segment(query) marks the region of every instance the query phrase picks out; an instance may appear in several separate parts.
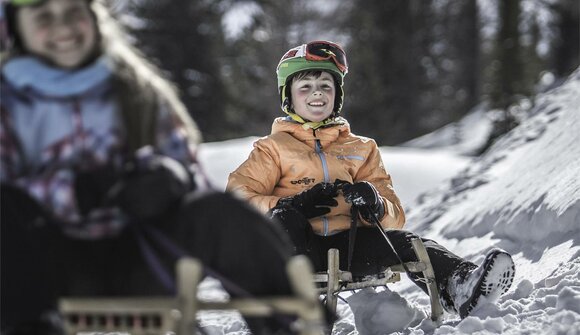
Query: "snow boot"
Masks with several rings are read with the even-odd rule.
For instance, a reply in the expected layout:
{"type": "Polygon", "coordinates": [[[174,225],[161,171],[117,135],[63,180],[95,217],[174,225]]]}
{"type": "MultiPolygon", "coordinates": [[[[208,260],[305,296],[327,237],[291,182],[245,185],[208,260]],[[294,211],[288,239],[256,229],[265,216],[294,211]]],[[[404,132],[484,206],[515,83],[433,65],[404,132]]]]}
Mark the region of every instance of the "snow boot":
{"type": "Polygon", "coordinates": [[[466,318],[482,301],[493,303],[497,302],[501,296],[508,291],[513,281],[515,273],[515,266],[510,254],[500,249],[493,248],[486,256],[483,262],[479,267],[475,267],[472,263],[465,263],[459,266],[448,282],[446,289],[450,299],[449,303],[443,305],[449,311],[453,311],[459,314],[462,319],[466,318]]]}

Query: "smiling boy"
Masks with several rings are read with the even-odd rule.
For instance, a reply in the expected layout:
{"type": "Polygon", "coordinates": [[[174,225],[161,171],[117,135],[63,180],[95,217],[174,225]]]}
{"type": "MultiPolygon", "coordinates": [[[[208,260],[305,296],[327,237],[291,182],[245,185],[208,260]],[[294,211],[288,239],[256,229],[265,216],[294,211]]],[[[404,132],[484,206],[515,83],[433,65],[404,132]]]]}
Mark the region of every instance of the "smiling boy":
{"type": "MultiPolygon", "coordinates": [[[[319,41],[291,49],[282,58],[277,70],[282,109],[288,116],[274,119],[271,135],[256,142],[248,160],[229,176],[228,189],[237,193],[265,212],[277,206],[280,199],[294,195],[321,183],[333,183],[336,179],[349,182],[370,181],[380,192],[381,225],[385,228],[401,228],[404,223],[404,214],[399,200],[392,187],[391,178],[384,168],[377,145],[372,139],[353,134],[346,119],[340,116],[344,98],[343,83],[347,70],[345,54],[339,46],[331,42],[319,41]],[[316,54],[310,53],[306,49],[309,45],[316,54]]],[[[328,196],[328,205],[318,206],[307,217],[316,234],[327,236],[349,229],[351,224],[350,206],[341,194],[334,197],[328,196]]]]}
{"type": "MultiPolygon", "coordinates": [[[[278,85],[282,109],[287,116],[274,119],[271,134],[258,140],[248,158],[229,177],[227,188],[272,217],[285,230],[293,244],[295,254],[307,254],[317,271],[326,271],[327,252],[331,247],[340,251],[341,269],[349,269],[355,278],[377,275],[390,266],[403,262],[417,261],[410,242],[418,235],[402,229],[405,219],[403,208],[393,188],[391,178],[384,167],[378,147],[373,139],[353,134],[346,119],[340,116],[344,96],[343,85],[348,69],[345,51],[338,45],[328,41],[314,41],[291,49],[283,55],[277,68],[278,85]],[[394,249],[387,244],[381,231],[375,227],[383,229],[394,249]]],[[[478,266],[456,255],[432,240],[423,239],[433,267],[443,306],[449,311],[465,317],[476,307],[481,297],[486,296],[488,302],[495,301],[508,290],[513,280],[514,265],[510,255],[501,249],[491,249],[482,264],[478,266]]],[[[427,293],[427,289],[421,274],[410,273],[409,277],[427,293]]]]}

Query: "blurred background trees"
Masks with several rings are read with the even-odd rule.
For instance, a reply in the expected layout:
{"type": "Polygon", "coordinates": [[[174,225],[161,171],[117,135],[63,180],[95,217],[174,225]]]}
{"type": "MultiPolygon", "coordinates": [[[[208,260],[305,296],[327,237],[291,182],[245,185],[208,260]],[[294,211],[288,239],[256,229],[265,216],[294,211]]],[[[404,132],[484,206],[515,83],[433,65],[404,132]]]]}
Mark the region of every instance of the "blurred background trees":
{"type": "Polygon", "coordinates": [[[180,89],[182,98],[190,113],[208,138],[219,138],[226,104],[229,99],[226,86],[220,71],[224,50],[223,33],[221,26],[221,8],[214,3],[186,0],[139,0],[129,4],[127,8],[138,21],[134,26],[132,31],[142,51],[162,68],[180,89]]]}
{"type": "Polygon", "coordinates": [[[556,83],[579,66],[580,26],[578,0],[351,0],[306,0],[286,1],[264,0],[244,1],[224,0],[132,0],[118,6],[139,46],[164,69],[179,87],[190,112],[200,126],[206,142],[269,133],[272,119],[281,115],[274,68],[284,51],[305,41],[316,39],[331,39],[345,46],[349,59],[350,71],[347,77],[344,113],[351,123],[354,132],[374,137],[380,145],[394,145],[411,139],[458,120],[478,105],[496,111],[496,136],[518,124],[513,105],[556,83]]]}

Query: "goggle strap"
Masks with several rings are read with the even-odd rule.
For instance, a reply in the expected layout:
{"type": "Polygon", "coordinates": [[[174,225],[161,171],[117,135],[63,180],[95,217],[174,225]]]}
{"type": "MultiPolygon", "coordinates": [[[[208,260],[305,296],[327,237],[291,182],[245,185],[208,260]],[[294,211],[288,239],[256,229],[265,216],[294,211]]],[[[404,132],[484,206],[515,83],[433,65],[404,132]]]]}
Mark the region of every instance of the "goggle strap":
{"type": "Polygon", "coordinates": [[[308,60],[313,61],[332,60],[335,65],[341,73],[345,74],[348,73],[348,66],[346,60],[346,56],[344,52],[338,45],[331,44],[325,43],[329,46],[339,51],[342,55],[345,61],[343,62],[339,61],[337,57],[334,52],[330,53],[325,53],[325,56],[321,56],[311,52],[308,49],[310,44],[318,43],[322,44],[325,42],[310,42],[312,43],[302,45],[289,51],[283,56],[278,65],[277,70],[283,62],[290,59],[299,58],[304,58],[308,60]]]}

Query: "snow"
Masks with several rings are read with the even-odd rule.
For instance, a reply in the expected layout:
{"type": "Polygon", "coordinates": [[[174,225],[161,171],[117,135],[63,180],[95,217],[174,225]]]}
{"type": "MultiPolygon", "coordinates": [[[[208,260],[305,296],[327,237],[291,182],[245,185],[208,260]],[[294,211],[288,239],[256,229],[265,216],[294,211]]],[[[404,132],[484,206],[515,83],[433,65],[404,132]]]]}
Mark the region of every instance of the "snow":
{"type": "MultiPolygon", "coordinates": [[[[396,191],[401,197],[408,214],[407,228],[425,237],[434,239],[452,251],[478,264],[483,260],[485,253],[495,247],[502,248],[512,254],[516,265],[516,275],[511,289],[495,304],[482,304],[464,321],[455,315],[445,314],[443,322],[438,328],[428,318],[429,298],[404,276],[402,281],[384,290],[363,290],[342,296],[349,304],[339,300],[338,311],[340,317],[333,330],[333,334],[561,334],[580,334],[580,177],[580,69],[564,84],[536,97],[523,123],[501,139],[486,153],[479,157],[469,157],[480,135],[488,131],[489,122],[482,107],[457,124],[398,147],[382,147],[381,152],[387,169],[392,175],[396,191]]],[[[219,188],[225,187],[227,175],[247,157],[255,137],[203,144],[200,150],[200,159],[213,183],[219,188]]],[[[237,313],[203,313],[199,321],[209,334],[249,334],[237,313]]],[[[219,285],[207,280],[201,291],[208,296],[219,296],[219,285]]]]}
{"type": "Polygon", "coordinates": [[[492,119],[487,116],[486,106],[483,103],[474,108],[472,112],[459,121],[445,126],[438,130],[402,144],[406,148],[412,147],[419,148],[439,148],[443,147],[458,154],[472,155],[480,148],[484,145],[492,128],[492,119]]]}

